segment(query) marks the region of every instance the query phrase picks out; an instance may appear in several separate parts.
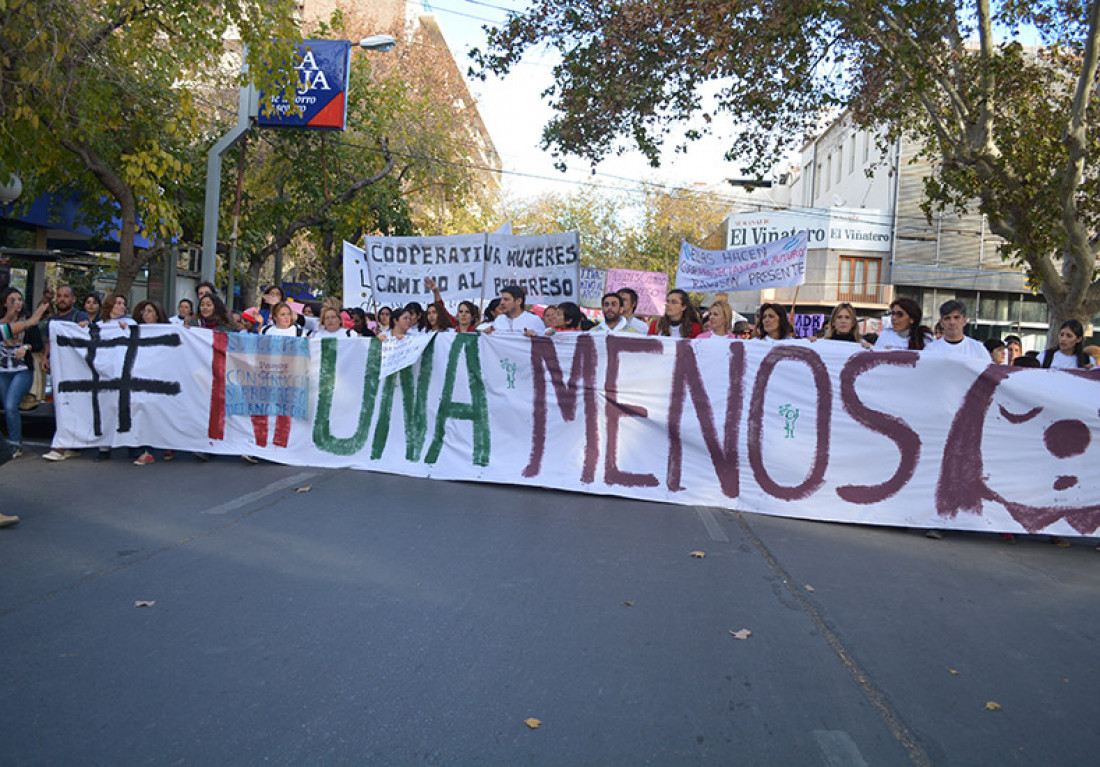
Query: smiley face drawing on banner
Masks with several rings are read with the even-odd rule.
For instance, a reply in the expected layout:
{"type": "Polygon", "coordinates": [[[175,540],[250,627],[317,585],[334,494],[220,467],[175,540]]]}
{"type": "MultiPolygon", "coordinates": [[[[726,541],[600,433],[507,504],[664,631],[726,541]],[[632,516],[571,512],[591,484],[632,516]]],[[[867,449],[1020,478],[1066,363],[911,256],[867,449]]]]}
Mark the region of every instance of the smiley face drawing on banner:
{"type": "Polygon", "coordinates": [[[1096,467],[1100,462],[1100,441],[1091,438],[1100,431],[1100,372],[1033,370],[990,365],[972,384],[952,423],[945,448],[936,496],[937,514],[952,519],[961,511],[981,514],[983,501],[1000,502],[1016,521],[1032,534],[1062,518],[1083,536],[1100,529],[1100,506],[1085,500],[1095,497],[1096,467]],[[1058,377],[1059,388],[1049,404],[1037,405],[1022,398],[1012,386],[1028,377],[1058,377]],[[1026,466],[1021,466],[1021,456],[1026,456],[1026,466]]]}

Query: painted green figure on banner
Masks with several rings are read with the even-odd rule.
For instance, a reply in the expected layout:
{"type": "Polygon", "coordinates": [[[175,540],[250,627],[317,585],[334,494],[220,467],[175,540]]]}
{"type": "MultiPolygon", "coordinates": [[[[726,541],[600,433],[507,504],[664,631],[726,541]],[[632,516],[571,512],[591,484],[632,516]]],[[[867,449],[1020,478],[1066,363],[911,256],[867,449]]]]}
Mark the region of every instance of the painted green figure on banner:
{"type": "Polygon", "coordinates": [[[785,438],[795,438],[795,423],[799,416],[799,410],[790,404],[784,404],[779,407],[779,414],[785,418],[785,438]]]}
{"type": "Polygon", "coordinates": [[[515,378],[518,368],[517,364],[506,358],[499,361],[504,372],[505,371],[507,379],[507,389],[515,389],[515,378]]]}

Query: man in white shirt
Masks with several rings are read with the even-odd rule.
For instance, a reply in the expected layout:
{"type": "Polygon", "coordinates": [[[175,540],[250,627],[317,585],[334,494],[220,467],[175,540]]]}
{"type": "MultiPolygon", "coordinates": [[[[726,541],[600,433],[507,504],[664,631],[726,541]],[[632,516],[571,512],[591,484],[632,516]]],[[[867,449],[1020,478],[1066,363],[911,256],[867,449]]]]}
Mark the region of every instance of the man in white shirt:
{"type": "Polygon", "coordinates": [[[621,334],[625,333],[638,334],[638,330],[632,327],[628,319],[622,315],[622,300],[620,294],[612,292],[604,295],[601,300],[601,304],[604,317],[604,321],[595,326],[590,332],[594,333],[615,334],[621,334]]]}
{"type": "Polygon", "coordinates": [[[622,315],[628,323],[628,327],[633,328],[634,331],[643,335],[647,335],[649,330],[648,324],[642,320],[634,316],[638,303],[638,295],[632,288],[621,288],[617,291],[622,303],[622,315]]]}
{"type": "Polygon", "coordinates": [[[964,330],[968,321],[964,304],[957,300],[950,300],[940,305],[940,320],[945,334],[926,346],[924,353],[950,357],[956,359],[971,359],[987,364],[991,362],[989,354],[983,343],[964,335],[964,330]]]}
{"type": "Polygon", "coordinates": [[[490,333],[497,331],[522,333],[529,330],[538,335],[542,335],[545,328],[542,320],[534,314],[524,310],[525,292],[521,287],[513,285],[502,288],[498,313],[490,326],[485,328],[483,332],[490,333]]]}

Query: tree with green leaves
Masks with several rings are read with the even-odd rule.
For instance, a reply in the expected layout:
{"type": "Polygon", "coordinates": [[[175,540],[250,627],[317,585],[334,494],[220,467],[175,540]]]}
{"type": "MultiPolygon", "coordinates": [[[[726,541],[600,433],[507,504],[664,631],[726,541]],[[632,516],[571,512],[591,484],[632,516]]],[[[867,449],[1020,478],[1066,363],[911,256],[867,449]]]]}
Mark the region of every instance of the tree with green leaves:
{"type": "Polygon", "coordinates": [[[544,130],[544,145],[556,153],[577,155],[595,162],[632,142],[655,164],[672,125],[725,112],[745,128],[732,138],[726,159],[742,161],[745,173],[758,177],[801,143],[829,110],[848,109],[859,127],[879,130],[886,144],[903,135],[920,142],[937,170],[927,181],[927,210],[950,208],[984,212],[994,233],[1006,240],[1001,255],[1024,269],[1051,309],[1053,333],[1064,318],[1089,322],[1100,310],[1097,252],[1100,247],[1100,158],[1095,134],[1097,70],[1100,59],[1100,1],[1016,0],[850,0],[750,2],[746,0],[683,0],[607,3],[596,0],[535,0],[527,11],[490,32],[488,49],[472,53],[479,72],[504,74],[534,45],[549,44],[562,55],[548,94],[558,114],[544,130]],[[1021,28],[1034,32],[1042,46],[1027,50],[1017,39],[1021,28]],[[704,99],[704,85],[715,86],[713,98],[704,99]]]}
{"type": "Polygon", "coordinates": [[[580,234],[581,265],[602,270],[616,268],[668,273],[672,285],[677,268],[680,247],[683,240],[719,249],[723,244],[707,240],[717,233],[728,209],[728,202],[719,196],[707,192],[643,183],[638,189],[627,192],[609,193],[593,185],[587,185],[569,194],[544,194],[529,200],[512,200],[504,205],[504,214],[517,234],[544,234],[576,230],[580,234]]]}
{"type": "Polygon", "coordinates": [[[237,71],[225,71],[226,39],[236,36],[249,47],[249,63],[255,81],[265,92],[292,95],[297,82],[292,59],[300,35],[294,21],[295,0],[234,0],[214,3],[203,0],[0,0],[0,177],[19,174],[27,203],[43,192],[78,193],[84,222],[103,239],[111,235],[119,240],[118,291],[125,293],[150,256],[135,250],[135,234],[163,240],[180,232],[178,200],[184,193],[180,186],[194,171],[184,159],[196,141],[209,109],[200,100],[210,88],[235,82],[237,71]]]}

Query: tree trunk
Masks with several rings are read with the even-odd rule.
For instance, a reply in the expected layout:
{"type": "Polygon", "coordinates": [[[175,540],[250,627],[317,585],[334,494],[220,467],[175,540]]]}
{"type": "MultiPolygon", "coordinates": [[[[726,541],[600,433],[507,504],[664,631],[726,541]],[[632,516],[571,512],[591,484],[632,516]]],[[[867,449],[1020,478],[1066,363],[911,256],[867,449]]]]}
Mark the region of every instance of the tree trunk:
{"type": "Polygon", "coordinates": [[[121,216],[121,226],[119,246],[119,262],[115,292],[127,297],[128,302],[132,286],[143,265],[143,260],[137,253],[135,248],[136,226],[136,210],[132,202],[132,196],[127,196],[120,200],[121,216]]]}

